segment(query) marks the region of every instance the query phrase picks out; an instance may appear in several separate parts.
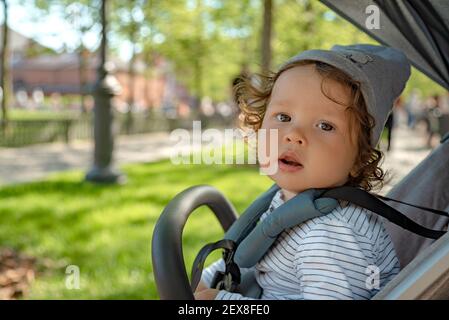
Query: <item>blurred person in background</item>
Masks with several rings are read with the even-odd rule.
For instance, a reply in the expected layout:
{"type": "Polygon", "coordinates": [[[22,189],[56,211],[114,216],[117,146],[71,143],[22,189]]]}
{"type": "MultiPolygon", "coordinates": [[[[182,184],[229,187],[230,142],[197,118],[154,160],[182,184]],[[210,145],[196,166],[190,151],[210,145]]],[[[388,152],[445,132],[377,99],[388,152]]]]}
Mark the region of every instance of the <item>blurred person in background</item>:
{"type": "Polygon", "coordinates": [[[441,116],[440,103],[440,99],[439,95],[435,94],[427,99],[425,103],[425,117],[424,119],[426,123],[427,135],[427,142],[426,144],[428,148],[433,148],[433,142],[432,144],[433,137],[439,134],[439,119],[441,116]]]}
{"type": "Polygon", "coordinates": [[[423,115],[422,104],[421,102],[419,89],[414,88],[416,89],[413,89],[408,98],[405,104],[405,111],[406,109],[408,119],[407,122],[409,128],[414,129],[417,122],[421,119],[423,115]]]}

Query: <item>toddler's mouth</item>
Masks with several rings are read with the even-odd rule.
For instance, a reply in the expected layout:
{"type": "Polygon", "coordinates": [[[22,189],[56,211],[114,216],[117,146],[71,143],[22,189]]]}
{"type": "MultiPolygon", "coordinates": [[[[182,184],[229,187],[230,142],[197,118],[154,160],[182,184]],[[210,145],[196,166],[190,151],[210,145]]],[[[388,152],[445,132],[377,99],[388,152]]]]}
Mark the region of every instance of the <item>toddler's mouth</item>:
{"type": "Polygon", "coordinates": [[[295,161],[290,161],[286,159],[280,159],[281,162],[288,165],[297,166],[302,166],[301,164],[295,161]]]}
{"type": "Polygon", "coordinates": [[[293,172],[303,168],[302,164],[293,152],[288,151],[288,152],[283,153],[279,158],[279,165],[280,169],[284,171],[293,172]]]}
{"type": "Polygon", "coordinates": [[[288,151],[284,153],[279,157],[279,161],[280,161],[286,164],[296,166],[302,166],[302,164],[293,152],[289,151],[288,151]]]}

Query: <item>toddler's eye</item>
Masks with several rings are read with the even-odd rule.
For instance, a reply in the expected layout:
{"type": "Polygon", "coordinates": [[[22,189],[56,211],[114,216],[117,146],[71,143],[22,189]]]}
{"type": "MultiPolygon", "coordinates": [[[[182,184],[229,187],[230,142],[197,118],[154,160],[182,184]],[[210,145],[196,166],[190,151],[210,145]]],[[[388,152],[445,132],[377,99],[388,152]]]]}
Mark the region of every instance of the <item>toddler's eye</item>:
{"type": "Polygon", "coordinates": [[[287,122],[291,120],[290,116],[287,115],[283,113],[278,114],[276,116],[277,120],[281,121],[282,122],[287,122]]]}
{"type": "Polygon", "coordinates": [[[322,122],[318,125],[325,131],[331,131],[335,128],[333,126],[327,123],[323,122],[322,122]]]}

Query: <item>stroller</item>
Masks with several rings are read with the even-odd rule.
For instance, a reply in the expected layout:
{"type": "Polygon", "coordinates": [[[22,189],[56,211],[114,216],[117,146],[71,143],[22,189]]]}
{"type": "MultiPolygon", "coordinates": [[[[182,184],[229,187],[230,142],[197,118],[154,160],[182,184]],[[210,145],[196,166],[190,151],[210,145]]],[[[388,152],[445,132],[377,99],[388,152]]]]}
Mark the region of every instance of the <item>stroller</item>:
{"type": "MultiPolygon", "coordinates": [[[[437,1],[403,0],[392,1],[380,0],[364,0],[360,1],[342,0],[320,0],[327,6],[384,45],[399,48],[405,53],[414,66],[442,86],[449,90],[449,42],[447,36],[449,32],[449,3],[443,0],[437,1]],[[366,15],[365,10],[370,6],[375,6],[379,12],[381,28],[373,29],[365,23],[366,15]]],[[[189,215],[197,208],[204,205],[208,206],[214,213],[225,232],[236,220],[238,215],[230,202],[217,190],[209,186],[193,186],[179,194],[166,206],[155,227],[152,243],[152,259],[156,283],[161,299],[177,299],[190,300],[194,298],[186,272],[182,251],[182,232],[189,215]]],[[[373,299],[378,300],[405,299],[449,299],[449,233],[446,233],[437,240],[427,239],[404,230],[395,224],[385,220],[384,225],[390,234],[402,267],[401,272],[380,291],[373,299]]],[[[394,187],[390,191],[387,196],[407,203],[445,211],[449,211],[449,131],[442,138],[440,144],[425,159],[394,187]]],[[[417,208],[395,203],[390,205],[422,226],[435,230],[447,231],[449,219],[446,215],[432,215],[417,208]]]]}

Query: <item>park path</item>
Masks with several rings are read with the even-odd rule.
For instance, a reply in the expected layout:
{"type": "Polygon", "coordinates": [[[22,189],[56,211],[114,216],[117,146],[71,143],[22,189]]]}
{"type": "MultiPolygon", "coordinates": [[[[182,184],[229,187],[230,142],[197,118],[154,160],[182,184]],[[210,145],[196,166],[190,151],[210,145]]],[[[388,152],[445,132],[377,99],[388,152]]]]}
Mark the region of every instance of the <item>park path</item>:
{"type": "MultiPolygon", "coordinates": [[[[93,141],[74,141],[68,144],[60,143],[42,144],[19,148],[0,148],[0,186],[4,185],[34,181],[43,179],[50,174],[75,169],[88,171],[93,163],[93,141]]],[[[115,141],[114,161],[114,165],[119,167],[124,164],[154,162],[160,160],[170,158],[171,153],[180,154],[187,150],[200,150],[200,142],[192,137],[191,143],[180,143],[170,140],[170,135],[167,131],[155,133],[117,137],[115,141]]]]}
{"type": "MultiPolygon", "coordinates": [[[[0,186],[10,184],[21,183],[43,179],[50,174],[63,171],[77,169],[87,171],[90,167],[92,162],[93,146],[92,142],[84,141],[76,141],[69,144],[62,143],[44,144],[20,148],[0,148],[0,186]]],[[[392,150],[386,154],[385,160],[382,166],[385,169],[390,170],[392,178],[391,183],[385,186],[381,193],[385,193],[398,181],[430,153],[431,149],[425,147],[426,140],[424,129],[420,127],[413,131],[403,126],[399,126],[393,130],[392,150]]],[[[181,144],[171,141],[169,133],[157,133],[128,136],[121,136],[116,139],[116,145],[114,157],[115,163],[119,168],[122,164],[152,162],[169,158],[173,152],[180,152],[191,146],[181,144]]],[[[199,141],[193,141],[194,150],[200,148],[199,141]]],[[[383,151],[385,146],[380,146],[383,151]]]]}

